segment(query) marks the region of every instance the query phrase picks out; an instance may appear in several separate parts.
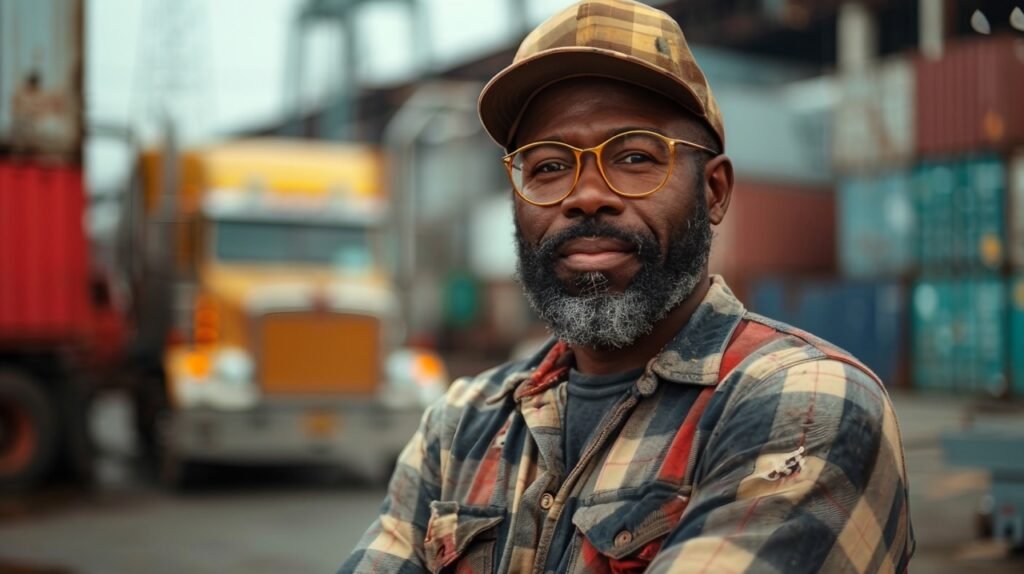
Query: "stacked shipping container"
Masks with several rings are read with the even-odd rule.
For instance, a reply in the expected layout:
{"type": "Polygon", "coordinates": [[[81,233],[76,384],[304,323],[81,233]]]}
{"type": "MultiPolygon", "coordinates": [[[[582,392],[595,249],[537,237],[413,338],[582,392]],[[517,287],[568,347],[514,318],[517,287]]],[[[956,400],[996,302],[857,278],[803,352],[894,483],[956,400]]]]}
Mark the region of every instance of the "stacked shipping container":
{"type": "Polygon", "coordinates": [[[1024,344],[1024,274],[1018,274],[1010,281],[1010,328],[1011,354],[1010,359],[1011,365],[1011,391],[1014,396],[1024,396],[1024,353],[1021,349],[1024,344]]]}
{"type": "Polygon", "coordinates": [[[833,166],[839,177],[837,188],[837,244],[840,281],[761,282],[752,290],[752,307],[827,337],[859,356],[891,382],[900,380],[899,358],[908,347],[915,387],[973,393],[1024,395],[1024,150],[1012,152],[1024,139],[1024,40],[998,37],[967,40],[949,45],[943,58],[901,57],[888,59],[867,70],[841,75],[832,138],[833,166]],[[843,315],[851,307],[875,318],[891,313],[900,321],[876,321],[879,330],[890,324],[898,336],[879,332],[868,335],[857,316],[843,315]],[[865,297],[871,292],[906,292],[900,297],[865,297]],[[913,343],[905,345],[901,336],[910,332],[913,343]],[[819,317],[842,318],[830,324],[819,317]]]}
{"type": "Polygon", "coordinates": [[[1008,383],[1007,355],[1009,350],[1006,337],[1007,319],[1006,283],[997,275],[985,278],[920,279],[914,287],[912,308],[914,337],[913,354],[914,385],[919,388],[953,390],[961,392],[981,392],[999,395],[1006,392],[1008,383]]]}
{"type": "Polygon", "coordinates": [[[832,274],[835,268],[835,195],[829,187],[802,184],[741,181],[735,184],[728,215],[716,229],[711,253],[710,270],[723,275],[741,300],[748,300],[750,286],[762,278],[775,274],[832,274]]]}
{"type": "Polygon", "coordinates": [[[1024,142],[1024,108],[1020,104],[1024,97],[1024,61],[1019,39],[1014,37],[999,37],[967,40],[947,45],[942,59],[920,58],[916,65],[917,98],[915,111],[917,152],[922,157],[956,156],[980,150],[1003,150],[1012,145],[1024,142]]]}
{"type": "Polygon", "coordinates": [[[1024,60],[1021,40],[1010,37],[971,39],[949,45],[941,59],[919,58],[916,67],[917,96],[915,109],[918,163],[913,175],[918,222],[918,277],[913,288],[914,384],[921,388],[934,388],[973,393],[1024,395],[1024,331],[1016,326],[1022,309],[1011,269],[1020,269],[1021,233],[1024,222],[1020,208],[1020,178],[1013,148],[1024,143],[1024,60]]]}
{"type": "Polygon", "coordinates": [[[716,85],[716,96],[726,120],[727,151],[736,168],[736,181],[727,217],[715,230],[715,239],[711,250],[710,271],[723,275],[739,298],[749,303],[752,286],[765,277],[776,274],[832,274],[835,269],[835,197],[827,155],[831,116],[827,95],[833,83],[829,77],[814,80],[788,81],[773,85],[716,85]]]}
{"type": "Polygon", "coordinates": [[[751,305],[754,310],[798,326],[847,349],[879,374],[888,385],[899,385],[905,382],[905,350],[907,346],[906,291],[902,279],[912,273],[916,257],[914,243],[915,216],[912,180],[907,168],[915,152],[913,121],[914,74],[911,60],[891,59],[874,68],[840,76],[836,81],[840,98],[834,112],[831,144],[833,169],[841,175],[836,190],[836,248],[841,279],[809,278],[759,282],[752,290],[751,305]]]}
{"type": "Polygon", "coordinates": [[[749,304],[758,312],[800,327],[845,349],[868,365],[887,383],[894,384],[905,379],[905,354],[901,353],[906,338],[905,305],[905,290],[899,281],[813,280],[771,280],[759,282],[749,304]]]}
{"type": "Polygon", "coordinates": [[[80,167],[45,167],[29,164],[0,164],[0,275],[4,283],[0,293],[0,349],[14,341],[31,340],[35,345],[74,340],[87,335],[91,309],[87,287],[89,283],[87,258],[88,246],[82,228],[82,216],[85,201],[80,167]]]}

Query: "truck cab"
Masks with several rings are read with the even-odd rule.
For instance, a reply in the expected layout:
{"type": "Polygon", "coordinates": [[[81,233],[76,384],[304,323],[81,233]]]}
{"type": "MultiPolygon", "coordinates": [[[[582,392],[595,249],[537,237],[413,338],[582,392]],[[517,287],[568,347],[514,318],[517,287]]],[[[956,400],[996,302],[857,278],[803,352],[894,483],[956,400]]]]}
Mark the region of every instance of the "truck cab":
{"type": "Polygon", "coordinates": [[[387,254],[390,224],[388,196],[382,182],[383,157],[372,147],[282,140],[254,140],[227,143],[191,152],[193,182],[182,182],[196,197],[178,197],[178,217],[177,255],[192,272],[177,275],[172,293],[173,329],[164,354],[167,406],[160,418],[161,476],[172,485],[183,482],[192,466],[204,463],[259,464],[291,463],[342,466],[363,477],[383,478],[391,470],[395,457],[414,432],[424,407],[443,394],[447,377],[441,360],[431,352],[402,347],[402,320],[387,254]]]}

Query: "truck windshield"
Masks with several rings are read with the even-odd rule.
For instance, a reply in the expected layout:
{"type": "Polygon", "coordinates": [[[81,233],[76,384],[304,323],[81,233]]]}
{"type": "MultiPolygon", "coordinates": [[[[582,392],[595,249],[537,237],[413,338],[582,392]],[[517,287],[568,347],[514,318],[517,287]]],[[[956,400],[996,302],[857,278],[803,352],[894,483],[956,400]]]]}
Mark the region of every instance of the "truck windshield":
{"type": "Polygon", "coordinates": [[[347,268],[364,268],[370,264],[371,254],[367,229],[356,226],[330,225],[316,225],[296,223],[232,221],[220,221],[215,224],[214,237],[214,253],[218,260],[228,262],[261,263],[273,264],[284,263],[315,264],[347,268]]]}

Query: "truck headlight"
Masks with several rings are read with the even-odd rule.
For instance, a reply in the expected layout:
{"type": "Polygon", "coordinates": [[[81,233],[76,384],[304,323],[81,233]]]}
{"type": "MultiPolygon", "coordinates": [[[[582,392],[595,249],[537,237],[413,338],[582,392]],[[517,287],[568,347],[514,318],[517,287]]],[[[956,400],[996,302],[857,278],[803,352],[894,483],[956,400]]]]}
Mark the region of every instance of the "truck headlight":
{"type": "Polygon", "coordinates": [[[213,371],[215,378],[229,383],[244,384],[251,383],[254,371],[253,362],[248,353],[244,349],[228,347],[223,349],[216,353],[213,363],[213,371]]]}
{"type": "Polygon", "coordinates": [[[427,406],[444,394],[448,381],[447,371],[442,360],[435,352],[406,348],[397,350],[389,356],[386,364],[387,382],[385,394],[383,398],[386,402],[397,405],[416,403],[420,406],[427,406]]]}

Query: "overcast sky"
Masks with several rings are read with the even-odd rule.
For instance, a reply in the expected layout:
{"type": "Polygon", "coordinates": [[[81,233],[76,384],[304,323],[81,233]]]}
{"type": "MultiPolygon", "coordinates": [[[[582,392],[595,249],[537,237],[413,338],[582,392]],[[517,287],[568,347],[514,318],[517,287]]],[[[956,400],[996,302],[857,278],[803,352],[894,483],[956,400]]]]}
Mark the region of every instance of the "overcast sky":
{"type": "MultiPolygon", "coordinates": [[[[265,125],[286,114],[287,46],[295,15],[306,0],[86,0],[86,101],[89,121],[132,126],[143,140],[150,143],[157,137],[156,114],[167,86],[176,86],[179,128],[188,142],[202,142],[247,127],[265,125]]],[[[413,45],[412,21],[401,1],[373,0],[360,9],[357,19],[360,54],[359,82],[366,85],[395,83],[414,74],[416,57],[428,49],[434,67],[444,67],[471,58],[478,53],[517,42],[524,32],[513,27],[510,7],[520,0],[415,0],[427,7],[429,47],[413,45]]],[[[336,86],[341,63],[340,38],[328,28],[307,36],[307,99],[325,98],[336,86]]],[[[120,178],[117,144],[95,141],[89,147],[89,168],[93,187],[101,188],[120,178]]],[[[528,22],[536,24],[573,0],[526,0],[528,22]]]]}
{"type": "MultiPolygon", "coordinates": [[[[160,0],[87,0],[86,94],[90,119],[133,123],[152,114],[156,90],[173,82],[183,85],[180,98],[198,121],[191,123],[189,136],[203,138],[245,126],[262,124],[281,116],[285,108],[286,47],[294,16],[305,0],[170,0],[169,4],[160,0]],[[175,71],[164,74],[165,67],[175,71]]],[[[428,7],[431,46],[427,47],[436,66],[450,65],[482,51],[515,42],[523,32],[510,25],[510,0],[418,0],[428,7]]],[[[400,3],[378,0],[361,9],[358,20],[361,43],[360,81],[367,84],[390,83],[408,76],[413,70],[414,55],[425,48],[413,45],[411,21],[400,3]]],[[[331,33],[312,34],[307,58],[313,92],[328,90],[342,60],[331,33]]],[[[537,22],[572,0],[533,0],[526,2],[529,22],[537,22]]]]}

